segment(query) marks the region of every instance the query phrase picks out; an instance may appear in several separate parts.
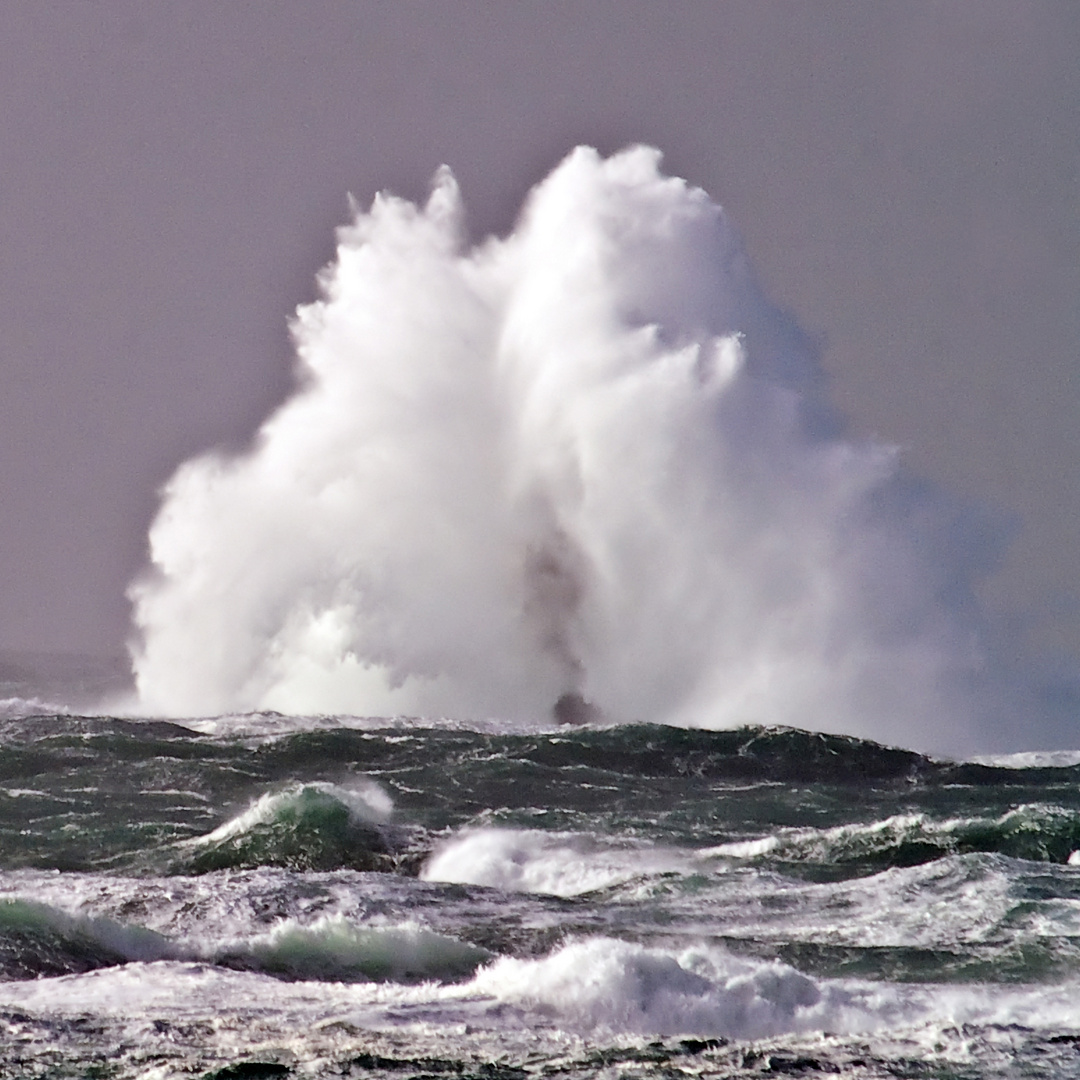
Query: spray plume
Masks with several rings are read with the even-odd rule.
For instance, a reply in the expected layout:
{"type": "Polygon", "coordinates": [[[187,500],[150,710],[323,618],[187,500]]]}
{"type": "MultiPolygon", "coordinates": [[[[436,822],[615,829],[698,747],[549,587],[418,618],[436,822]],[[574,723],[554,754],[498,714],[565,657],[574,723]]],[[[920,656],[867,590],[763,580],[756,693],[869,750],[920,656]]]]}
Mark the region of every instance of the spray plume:
{"type": "Polygon", "coordinates": [[[300,309],[293,325],[301,375],[295,395],[264,423],[249,453],[190,460],[170,480],[150,536],[152,569],[130,588],[139,639],[132,652],[141,706],[152,713],[186,715],[253,709],[381,715],[637,720],[717,727],[746,723],[785,723],[940,749],[966,743],[982,661],[969,589],[975,572],[946,510],[904,477],[893,448],[847,438],[827,406],[817,357],[790,321],[763,298],[728,221],[703,192],[660,173],[658,151],[638,146],[607,159],[580,147],[532,192],[515,232],[470,248],[465,241],[459,192],[450,171],[440,169],[425,207],[384,194],[339,232],[337,259],[320,277],[322,300],[300,309]]]}

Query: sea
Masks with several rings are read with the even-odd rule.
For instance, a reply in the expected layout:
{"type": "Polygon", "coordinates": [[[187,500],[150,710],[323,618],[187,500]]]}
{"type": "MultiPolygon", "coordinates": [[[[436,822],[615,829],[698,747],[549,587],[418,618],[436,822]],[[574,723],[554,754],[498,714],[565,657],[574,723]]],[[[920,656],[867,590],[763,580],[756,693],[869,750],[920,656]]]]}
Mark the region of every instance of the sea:
{"type": "Polygon", "coordinates": [[[458,184],[442,169],[424,206],[384,194],[339,231],[336,259],[294,321],[298,385],[243,452],[211,451],[182,465],[165,487],[132,600],[132,657],[116,665],[0,655],[0,1080],[367,1080],[603,1080],[790,1077],[962,1079],[1080,1077],[1080,752],[1076,748],[972,760],[965,749],[1057,747],[1074,729],[1076,692],[1030,691],[977,599],[998,542],[953,499],[909,473],[894,448],[852,434],[830,405],[816,344],[763,295],[732,225],[705,193],[661,172],[659,151],[636,146],[608,158],[581,146],[534,189],[513,232],[470,246],[458,184]]]}
{"type": "Polygon", "coordinates": [[[1080,1077],[1080,753],[1041,753],[975,761],[942,760],[852,737],[767,726],[711,731],[651,725],[589,726],[253,713],[180,721],[79,714],[12,696],[0,721],[0,1073],[11,1078],[384,1078],[878,1077],[1080,1077]]]}

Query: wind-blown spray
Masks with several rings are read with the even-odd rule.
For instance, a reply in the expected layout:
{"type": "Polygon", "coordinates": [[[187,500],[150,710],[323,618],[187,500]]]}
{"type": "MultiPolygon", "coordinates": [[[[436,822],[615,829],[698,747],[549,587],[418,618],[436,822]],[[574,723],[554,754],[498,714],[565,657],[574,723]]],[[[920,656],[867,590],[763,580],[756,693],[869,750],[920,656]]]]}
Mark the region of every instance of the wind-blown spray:
{"type": "Polygon", "coordinates": [[[138,636],[133,661],[143,709],[173,715],[246,709],[386,715],[637,720],[722,727],[741,723],[788,723],[938,748],[965,742],[981,660],[969,588],[973,574],[946,514],[902,477],[893,448],[846,438],[827,407],[815,355],[787,318],[761,296],[730,224],[703,192],[659,173],[659,153],[639,146],[605,160],[591,149],[577,149],[534,191],[513,234],[470,248],[465,241],[457,185],[444,168],[425,208],[385,194],[339,233],[337,260],[321,277],[322,299],[300,310],[293,326],[301,373],[296,393],[264,424],[248,454],[206,456],[183,465],[167,486],[150,538],[152,568],[131,590],[138,636]]]}

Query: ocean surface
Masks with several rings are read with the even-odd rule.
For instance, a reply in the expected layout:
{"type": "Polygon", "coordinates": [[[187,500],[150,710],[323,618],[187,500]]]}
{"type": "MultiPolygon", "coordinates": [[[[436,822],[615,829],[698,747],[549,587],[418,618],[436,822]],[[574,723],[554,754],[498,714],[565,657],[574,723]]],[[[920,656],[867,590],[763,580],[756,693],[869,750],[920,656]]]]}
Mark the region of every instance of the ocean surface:
{"type": "Polygon", "coordinates": [[[708,732],[657,726],[469,728],[443,721],[286,717],[264,712],[183,723],[46,713],[7,704],[0,741],[0,1076],[18,1078],[487,1077],[1080,1077],[1080,854],[1080,754],[1032,755],[982,762],[945,762],[859,740],[771,727],[708,732]]]}

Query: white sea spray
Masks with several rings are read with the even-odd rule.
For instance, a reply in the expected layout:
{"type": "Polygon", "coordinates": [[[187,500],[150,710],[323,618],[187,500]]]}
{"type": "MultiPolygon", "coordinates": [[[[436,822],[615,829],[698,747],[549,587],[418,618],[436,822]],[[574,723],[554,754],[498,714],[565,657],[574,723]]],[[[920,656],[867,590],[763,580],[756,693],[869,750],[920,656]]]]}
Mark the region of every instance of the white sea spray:
{"type": "Polygon", "coordinates": [[[464,238],[460,197],[450,171],[441,170],[425,208],[385,194],[339,233],[337,260],[321,277],[323,299],[300,310],[293,327],[299,358],[298,388],[241,455],[210,454],[186,463],[170,481],[150,536],[152,567],[131,589],[137,629],[134,663],[142,709],[167,716],[243,710],[433,716],[637,720],[708,726],[785,722],[947,751],[971,744],[987,665],[972,588],[985,547],[943,502],[902,474],[894,448],[847,437],[829,408],[816,355],[788,317],[764,300],[728,220],[703,192],[659,173],[659,153],[641,146],[606,159],[578,148],[532,193],[516,231],[471,248],[464,238]]]}

